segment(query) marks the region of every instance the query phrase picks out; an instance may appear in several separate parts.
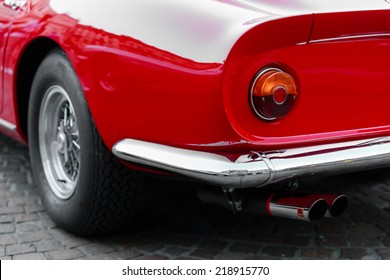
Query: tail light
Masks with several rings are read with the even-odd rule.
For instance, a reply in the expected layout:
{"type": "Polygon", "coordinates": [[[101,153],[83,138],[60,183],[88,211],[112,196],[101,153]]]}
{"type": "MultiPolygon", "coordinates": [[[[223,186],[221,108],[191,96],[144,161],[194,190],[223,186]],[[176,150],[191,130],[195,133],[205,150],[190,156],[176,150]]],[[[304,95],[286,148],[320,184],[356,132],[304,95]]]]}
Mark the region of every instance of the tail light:
{"type": "Polygon", "coordinates": [[[250,93],[250,102],[255,113],[261,118],[269,121],[281,118],[288,114],[295,104],[297,97],[297,87],[295,81],[288,73],[276,68],[268,68],[259,72],[256,76],[251,86],[250,93]]]}

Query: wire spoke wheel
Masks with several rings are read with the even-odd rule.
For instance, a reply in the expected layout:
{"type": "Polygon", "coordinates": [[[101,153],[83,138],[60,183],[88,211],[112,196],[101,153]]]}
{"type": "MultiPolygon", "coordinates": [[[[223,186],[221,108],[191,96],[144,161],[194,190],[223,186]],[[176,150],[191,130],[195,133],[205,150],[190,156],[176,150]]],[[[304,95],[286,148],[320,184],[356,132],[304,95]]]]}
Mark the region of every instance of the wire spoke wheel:
{"type": "Polygon", "coordinates": [[[138,172],[129,169],[117,160],[103,141],[96,127],[78,77],[65,53],[60,49],[55,48],[42,61],[35,75],[31,90],[29,101],[28,122],[28,139],[32,171],[35,183],[41,196],[46,211],[58,226],[75,234],[84,235],[103,233],[131,225],[130,221],[138,207],[144,192],[144,176],[138,172]]]}
{"type": "Polygon", "coordinates": [[[61,199],[67,199],[72,196],[75,190],[80,172],[80,148],[79,133],[77,125],[77,120],[74,109],[67,92],[61,86],[53,85],[45,92],[39,114],[39,147],[42,159],[43,167],[51,189],[56,196],[61,199]]]}

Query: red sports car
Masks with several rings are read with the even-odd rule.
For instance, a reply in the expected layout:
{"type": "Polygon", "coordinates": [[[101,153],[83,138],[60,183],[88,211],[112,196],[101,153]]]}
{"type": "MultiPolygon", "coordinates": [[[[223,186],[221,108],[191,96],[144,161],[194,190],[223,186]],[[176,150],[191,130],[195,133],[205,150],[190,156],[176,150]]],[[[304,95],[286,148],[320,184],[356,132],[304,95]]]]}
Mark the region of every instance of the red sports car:
{"type": "Polygon", "coordinates": [[[78,234],[87,234],[106,231],[125,224],[132,215],[144,190],[144,174],[177,175],[205,182],[211,186],[198,193],[203,201],[227,206],[234,211],[263,211],[271,215],[314,221],[324,216],[337,216],[346,208],[347,198],[342,195],[319,194],[273,191],[273,183],[293,181],[306,176],[335,174],[390,165],[390,64],[390,0],[147,0],[0,0],[0,131],[29,145],[34,178],[48,213],[59,226],[78,234]]]}

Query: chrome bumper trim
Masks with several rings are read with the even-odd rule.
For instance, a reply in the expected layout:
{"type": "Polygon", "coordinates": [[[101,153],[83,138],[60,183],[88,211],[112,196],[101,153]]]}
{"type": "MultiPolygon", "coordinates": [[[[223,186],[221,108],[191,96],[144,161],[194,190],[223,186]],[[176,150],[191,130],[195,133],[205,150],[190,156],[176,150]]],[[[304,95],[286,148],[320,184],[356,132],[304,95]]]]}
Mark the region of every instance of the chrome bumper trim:
{"type": "Polygon", "coordinates": [[[13,124],[5,120],[0,118],[0,126],[12,131],[15,131],[16,129],[16,125],[13,124]]]}
{"type": "Polygon", "coordinates": [[[182,149],[153,143],[130,139],[125,139],[114,145],[113,152],[116,156],[126,161],[169,171],[187,176],[219,186],[240,188],[251,187],[258,187],[273,183],[309,176],[331,175],[390,166],[390,137],[383,137],[370,139],[307,147],[265,152],[253,152],[242,155],[234,162],[223,156],[211,153],[182,149]]]}

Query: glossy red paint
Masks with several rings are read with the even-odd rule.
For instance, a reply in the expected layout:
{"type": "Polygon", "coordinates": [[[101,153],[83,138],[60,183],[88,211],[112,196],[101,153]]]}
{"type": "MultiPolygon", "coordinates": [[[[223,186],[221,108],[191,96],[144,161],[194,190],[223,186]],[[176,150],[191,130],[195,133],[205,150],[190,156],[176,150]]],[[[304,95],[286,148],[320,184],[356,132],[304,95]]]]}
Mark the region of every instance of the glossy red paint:
{"type": "MultiPolygon", "coordinates": [[[[1,74],[0,79],[0,117],[12,124],[16,124],[18,121],[17,113],[15,109],[16,100],[15,100],[13,95],[15,91],[14,88],[13,78],[15,74],[15,64],[9,64],[10,60],[8,56],[8,50],[16,47],[15,51],[19,49],[18,46],[14,45],[9,36],[12,32],[11,22],[18,20],[20,16],[26,14],[20,10],[16,11],[4,5],[0,5],[0,62],[1,60],[0,70],[1,74]]],[[[1,132],[13,137],[18,140],[25,142],[24,136],[22,135],[20,130],[10,130],[0,126],[0,130],[1,132]]]]}
{"type": "Polygon", "coordinates": [[[389,35],[390,29],[390,24],[386,19],[390,14],[390,10],[380,10],[373,13],[372,11],[346,12],[319,14],[315,15],[312,33],[309,41],[313,42],[317,40],[330,40],[334,41],[343,38],[352,40],[353,39],[359,39],[359,36],[373,36],[373,40],[378,35],[389,35]],[[356,38],[352,37],[356,36],[356,38]]]}
{"type": "Polygon", "coordinates": [[[325,15],[315,15],[313,21],[314,30],[308,28],[309,17],[293,18],[278,21],[278,29],[274,22],[269,22],[270,30],[265,29],[266,24],[249,32],[239,41],[226,64],[225,75],[225,103],[230,121],[235,130],[247,141],[272,148],[288,145],[304,145],[308,143],[322,143],[334,140],[360,138],[376,135],[388,135],[390,131],[389,123],[390,117],[387,107],[390,86],[384,82],[390,77],[389,61],[390,33],[390,24],[383,19],[390,16],[390,11],[377,11],[379,13],[359,12],[325,15]],[[247,96],[250,82],[260,69],[273,66],[280,68],[294,77],[298,83],[299,97],[296,105],[292,112],[284,118],[273,122],[259,122],[249,109],[243,110],[248,104],[247,96]],[[365,18],[367,26],[373,20],[373,25],[364,29],[369,38],[362,35],[354,25],[361,17],[365,18]],[[337,26],[346,26],[341,28],[334,27],[331,32],[324,32],[334,17],[339,20],[337,26]],[[290,41],[282,43],[279,38],[290,38],[290,41]],[[300,30],[300,32],[288,34],[290,29],[300,30]],[[354,19],[343,25],[344,15],[346,20],[354,19]],[[265,37],[268,43],[262,45],[265,37]],[[262,38],[258,42],[253,38],[262,38]],[[379,15],[381,20],[374,20],[379,15]],[[278,33],[272,31],[277,29],[278,33]]]}
{"type": "MultiPolygon", "coordinates": [[[[1,73],[3,73],[5,69],[3,65],[4,65],[4,55],[7,44],[7,40],[11,23],[16,13],[14,10],[10,9],[3,5],[0,5],[0,51],[1,73]]],[[[3,105],[2,95],[0,95],[0,114],[2,111],[2,103],[3,105]]],[[[2,92],[3,86],[3,80],[1,77],[0,82],[0,88],[2,92]]]]}
{"type": "MultiPolygon", "coordinates": [[[[58,44],[68,55],[80,79],[94,120],[103,139],[109,148],[122,139],[130,138],[180,147],[218,152],[234,157],[235,153],[246,150],[266,150],[286,147],[328,142],[344,139],[355,139],[390,134],[390,117],[388,109],[390,85],[383,82],[390,78],[390,59],[388,55],[390,48],[390,23],[383,20],[390,17],[390,11],[378,11],[341,13],[311,14],[275,18],[269,21],[254,23],[252,28],[237,40],[226,60],[222,62],[198,62],[147,44],[132,37],[110,33],[101,29],[83,24],[66,14],[58,14],[51,9],[48,0],[34,0],[23,10],[19,10],[12,26],[3,64],[3,108],[0,117],[18,127],[17,131],[11,134],[16,138],[27,140],[20,126],[21,112],[16,111],[17,105],[15,81],[18,75],[18,64],[25,49],[37,39],[46,38],[58,44]],[[253,78],[259,70],[270,66],[276,66],[290,74],[298,83],[299,97],[292,112],[282,119],[269,122],[259,120],[249,106],[249,88],[253,78]]],[[[0,55],[5,51],[2,45],[0,55]]],[[[252,11],[259,9],[251,6],[252,11]]]]}

